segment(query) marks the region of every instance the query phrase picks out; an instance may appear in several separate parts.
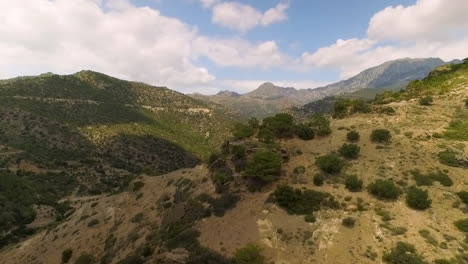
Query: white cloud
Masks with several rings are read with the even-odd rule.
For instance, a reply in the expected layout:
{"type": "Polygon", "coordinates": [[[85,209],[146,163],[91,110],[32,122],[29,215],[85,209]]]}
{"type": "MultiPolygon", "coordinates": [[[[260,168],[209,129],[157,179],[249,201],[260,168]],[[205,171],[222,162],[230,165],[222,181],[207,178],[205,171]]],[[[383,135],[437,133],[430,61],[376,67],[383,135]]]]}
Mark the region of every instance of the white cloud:
{"type": "Polygon", "coordinates": [[[273,41],[269,41],[256,44],[253,44],[245,40],[237,38],[233,39],[219,39],[204,37],[199,37],[195,42],[195,54],[206,57],[218,65],[222,66],[253,67],[259,66],[264,68],[268,68],[278,66],[285,64],[288,58],[280,52],[277,44],[273,41]]]}
{"type": "Polygon", "coordinates": [[[220,0],[200,0],[200,1],[204,8],[209,8],[220,2],[220,0]]]}
{"type": "Polygon", "coordinates": [[[413,5],[406,7],[400,5],[396,7],[388,7],[374,15],[371,19],[369,24],[368,33],[369,38],[377,40],[385,40],[409,42],[426,41],[441,41],[453,39],[457,39],[461,36],[465,36],[468,32],[468,1],[464,0],[419,0],[413,5]]]}
{"type": "Polygon", "coordinates": [[[286,11],[289,5],[280,2],[276,7],[270,9],[263,13],[251,6],[237,2],[221,2],[210,0],[201,0],[203,5],[206,7],[212,7],[213,16],[212,17],[212,22],[230,29],[237,30],[243,32],[247,31],[258,26],[267,26],[287,19],[286,11]]]}
{"type": "Polygon", "coordinates": [[[22,75],[31,75],[49,71],[61,74],[67,74],[86,69],[98,71],[121,78],[141,81],[156,85],[163,85],[183,91],[191,91],[196,87],[209,86],[217,78],[205,68],[197,65],[196,61],[197,57],[206,57],[221,66],[255,67],[270,67],[281,64],[283,57],[274,41],[253,44],[243,39],[214,39],[199,34],[195,28],[176,19],[163,16],[156,10],[147,7],[137,8],[125,0],[34,0],[8,1],[0,0],[1,13],[0,20],[0,78],[7,78],[22,75]]]}
{"type": "Polygon", "coordinates": [[[405,7],[401,6],[393,7],[388,7],[374,15],[370,21],[367,38],[359,39],[337,40],[337,42],[327,47],[323,47],[312,53],[305,52],[300,60],[299,64],[309,67],[325,68],[339,70],[341,79],[349,78],[368,68],[378,65],[387,61],[407,57],[417,58],[422,57],[439,57],[445,60],[450,60],[456,58],[463,58],[467,56],[468,38],[468,17],[465,12],[468,8],[468,0],[455,0],[449,4],[442,0],[418,0],[415,5],[405,7]]]}

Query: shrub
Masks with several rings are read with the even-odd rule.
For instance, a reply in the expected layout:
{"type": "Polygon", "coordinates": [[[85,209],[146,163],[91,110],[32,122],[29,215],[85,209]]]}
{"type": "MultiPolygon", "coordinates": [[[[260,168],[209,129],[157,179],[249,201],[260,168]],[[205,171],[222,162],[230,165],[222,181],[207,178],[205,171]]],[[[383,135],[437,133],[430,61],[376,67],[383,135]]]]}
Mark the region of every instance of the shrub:
{"type": "Polygon", "coordinates": [[[468,218],[465,219],[456,221],[454,224],[460,231],[467,233],[468,231],[468,218]]]}
{"type": "Polygon", "coordinates": [[[314,139],[315,134],[312,128],[304,124],[300,124],[296,126],[296,133],[299,138],[303,140],[310,140],[314,139]]]}
{"type": "Polygon", "coordinates": [[[325,180],[325,177],[321,174],[320,173],[315,175],[314,176],[313,181],[314,185],[318,186],[322,186],[325,180]]]}
{"type": "Polygon", "coordinates": [[[445,165],[453,167],[461,167],[462,165],[458,159],[457,158],[456,153],[452,151],[447,150],[442,152],[441,152],[438,154],[439,162],[445,165]]]}
{"type": "Polygon", "coordinates": [[[348,144],[344,143],[340,148],[338,152],[340,153],[340,155],[348,159],[354,159],[358,158],[360,150],[360,147],[355,144],[348,144]]]}
{"type": "Polygon", "coordinates": [[[401,192],[399,188],[390,180],[383,180],[379,179],[368,185],[368,189],[369,193],[370,193],[378,198],[383,199],[389,199],[393,200],[398,198],[401,192]]]}
{"type": "Polygon", "coordinates": [[[415,248],[413,245],[403,242],[397,242],[396,247],[392,249],[389,253],[384,254],[383,259],[385,263],[392,264],[427,264],[427,262],[417,253],[415,248]]]}
{"type": "Polygon", "coordinates": [[[353,192],[359,191],[362,189],[363,181],[360,179],[355,175],[348,175],[345,180],[345,185],[347,189],[353,192]]]}
{"type": "Polygon", "coordinates": [[[282,163],[282,159],[279,154],[268,150],[264,150],[258,152],[254,154],[253,158],[248,162],[246,167],[245,174],[246,176],[261,180],[262,182],[267,183],[272,182],[280,176],[281,172],[282,163]]]}
{"type": "Polygon", "coordinates": [[[419,104],[424,106],[428,106],[432,105],[433,101],[433,98],[430,96],[426,96],[419,99],[419,104]]]}
{"type": "Polygon", "coordinates": [[[468,109],[468,99],[467,97],[464,101],[465,107],[467,107],[468,109]]]}
{"type": "Polygon", "coordinates": [[[321,156],[316,158],[315,164],[323,171],[327,173],[333,174],[336,173],[340,173],[343,167],[344,167],[344,163],[337,155],[333,154],[328,154],[330,155],[321,156]]]}
{"type": "Polygon", "coordinates": [[[258,246],[253,244],[249,244],[244,247],[236,250],[234,257],[234,261],[232,261],[236,264],[262,264],[265,262],[265,258],[263,257],[261,248],[258,246]]]}
{"type": "Polygon", "coordinates": [[[267,143],[269,143],[273,142],[275,136],[272,130],[266,127],[261,127],[259,130],[257,137],[258,137],[260,141],[267,143]]]}
{"type": "Polygon", "coordinates": [[[389,142],[391,138],[391,135],[389,130],[385,129],[375,129],[377,130],[373,130],[371,134],[371,139],[373,142],[384,143],[389,142]]]}
{"type": "Polygon", "coordinates": [[[91,255],[87,254],[83,254],[76,259],[75,264],[93,264],[95,262],[95,258],[91,255]]]}
{"type": "Polygon", "coordinates": [[[305,214],[304,220],[309,223],[313,223],[316,222],[316,218],[314,214],[307,214],[306,216],[305,214]]]}
{"type": "Polygon", "coordinates": [[[318,136],[326,136],[331,134],[330,122],[328,118],[323,115],[314,115],[310,120],[309,125],[315,130],[315,134],[318,136]]]}
{"type": "Polygon", "coordinates": [[[462,192],[458,192],[456,193],[458,197],[462,200],[463,203],[468,204],[468,192],[466,191],[460,191],[462,192]]]}
{"type": "Polygon", "coordinates": [[[252,126],[246,124],[238,123],[237,124],[236,123],[232,132],[234,138],[238,140],[242,140],[243,139],[248,138],[254,135],[254,128],[252,128],[252,126]]]}
{"type": "Polygon", "coordinates": [[[73,250],[69,248],[62,251],[62,263],[68,263],[68,262],[72,256],[73,251],[71,251],[73,250]]]}
{"type": "Polygon", "coordinates": [[[97,219],[92,219],[88,224],[87,226],[90,227],[97,226],[95,225],[99,224],[99,220],[97,219]]]}
{"type": "Polygon", "coordinates": [[[295,189],[290,186],[286,185],[279,185],[276,189],[272,194],[273,201],[288,212],[288,214],[303,215],[311,214],[315,211],[319,210],[322,203],[331,196],[325,193],[309,190],[302,191],[301,189],[295,189]]]}
{"type": "Polygon", "coordinates": [[[350,228],[354,227],[356,220],[354,218],[348,217],[344,219],[343,218],[342,225],[349,228],[350,228]]]}
{"type": "Polygon", "coordinates": [[[268,117],[263,120],[263,126],[269,129],[273,132],[274,136],[278,138],[289,138],[293,136],[294,134],[294,121],[292,116],[288,114],[284,113],[279,113],[281,114],[277,114],[273,117],[268,117]]]}
{"type": "Polygon", "coordinates": [[[145,262],[140,256],[136,255],[130,255],[118,262],[117,264],[143,264],[145,262]]]}
{"type": "Polygon", "coordinates": [[[360,135],[357,131],[353,130],[347,133],[347,140],[351,142],[355,142],[359,141],[360,137],[360,135]]]}
{"type": "Polygon", "coordinates": [[[431,186],[433,183],[433,181],[438,181],[441,185],[446,186],[452,186],[453,182],[450,177],[446,174],[440,171],[435,172],[431,172],[426,175],[423,174],[418,171],[418,170],[410,171],[412,175],[413,173],[413,178],[415,181],[417,186],[431,186]]]}
{"type": "Polygon", "coordinates": [[[135,181],[133,184],[133,192],[136,192],[140,190],[144,185],[144,183],[140,181],[135,181]]]}
{"type": "Polygon", "coordinates": [[[410,189],[409,187],[407,194],[406,201],[409,207],[418,210],[424,210],[430,207],[430,206],[432,202],[433,201],[428,198],[428,192],[427,190],[425,191],[416,187],[411,187],[410,189]]]}

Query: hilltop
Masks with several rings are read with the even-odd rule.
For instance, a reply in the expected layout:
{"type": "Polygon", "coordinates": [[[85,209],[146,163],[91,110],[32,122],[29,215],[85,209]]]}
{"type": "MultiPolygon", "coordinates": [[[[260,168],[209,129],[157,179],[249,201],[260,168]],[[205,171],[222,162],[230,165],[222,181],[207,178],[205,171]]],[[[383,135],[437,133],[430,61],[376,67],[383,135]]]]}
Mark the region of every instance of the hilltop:
{"type": "Polygon", "coordinates": [[[466,218],[467,206],[468,132],[468,62],[458,65],[442,66],[431,72],[427,78],[410,83],[405,91],[383,93],[372,104],[364,105],[351,100],[341,102],[332,119],[326,116],[307,116],[301,123],[285,113],[266,118],[260,123],[253,118],[246,124],[235,125],[232,135],[206,162],[194,168],[183,168],[156,177],[142,173],[121,193],[80,197],[72,195],[66,197],[72,208],[60,221],[41,229],[21,242],[0,251],[0,257],[13,263],[59,263],[66,257],[67,263],[253,263],[286,263],[290,264],[311,263],[351,264],[356,263],[444,263],[465,264],[468,252],[466,218]]]}
{"type": "MultiPolygon", "coordinates": [[[[447,63],[439,58],[431,58],[417,59],[406,58],[386,62],[380,65],[365,70],[352,78],[322,87],[310,89],[297,89],[290,87],[282,87],[276,86],[272,83],[264,83],[256,89],[251,92],[245,94],[234,96],[225,93],[221,93],[212,96],[192,95],[195,98],[222,105],[245,116],[251,116],[262,118],[283,111],[292,107],[298,107],[314,101],[320,100],[332,96],[337,96],[345,94],[352,97],[372,97],[376,94],[386,90],[396,91],[405,87],[410,81],[422,79],[435,68],[447,63]]],[[[459,63],[459,61],[455,60],[448,63],[459,63]]]]}

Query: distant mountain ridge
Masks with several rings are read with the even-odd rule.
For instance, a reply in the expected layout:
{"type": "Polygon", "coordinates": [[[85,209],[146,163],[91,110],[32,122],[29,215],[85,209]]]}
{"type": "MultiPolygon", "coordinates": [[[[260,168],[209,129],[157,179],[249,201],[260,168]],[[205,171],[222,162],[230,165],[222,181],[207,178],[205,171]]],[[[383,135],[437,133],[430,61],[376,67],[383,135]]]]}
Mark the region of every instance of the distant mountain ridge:
{"type": "Polygon", "coordinates": [[[263,84],[249,93],[233,96],[231,91],[224,91],[212,96],[206,96],[198,94],[190,96],[199,99],[223,105],[232,110],[247,116],[253,116],[261,118],[284,110],[293,107],[299,106],[331,96],[335,96],[367,89],[382,90],[397,90],[405,87],[410,81],[415,80],[422,79],[435,68],[445,64],[462,62],[459,60],[454,60],[449,62],[445,62],[438,58],[405,58],[386,62],[378,66],[367,69],[352,78],[335,83],[322,87],[306,89],[297,89],[290,87],[281,87],[269,82],[263,84]]]}

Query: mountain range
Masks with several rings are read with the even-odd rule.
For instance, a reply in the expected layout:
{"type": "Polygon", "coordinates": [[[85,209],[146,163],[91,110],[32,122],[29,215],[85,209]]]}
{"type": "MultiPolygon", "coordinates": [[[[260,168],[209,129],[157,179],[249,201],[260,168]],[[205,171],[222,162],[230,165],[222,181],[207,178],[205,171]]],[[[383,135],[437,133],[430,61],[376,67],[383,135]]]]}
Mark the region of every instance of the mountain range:
{"type": "Polygon", "coordinates": [[[263,84],[256,89],[246,94],[239,94],[235,92],[227,91],[223,91],[215,95],[209,96],[197,94],[191,94],[192,97],[209,102],[213,102],[224,106],[245,116],[253,116],[261,118],[283,111],[289,108],[299,106],[331,96],[354,93],[360,95],[369,97],[385,90],[398,90],[404,88],[410,81],[422,79],[437,66],[453,63],[459,63],[462,61],[457,60],[446,62],[438,58],[421,58],[417,59],[406,58],[386,62],[378,66],[367,69],[352,78],[335,83],[322,87],[306,89],[297,89],[289,87],[280,87],[268,82],[263,84]]]}

